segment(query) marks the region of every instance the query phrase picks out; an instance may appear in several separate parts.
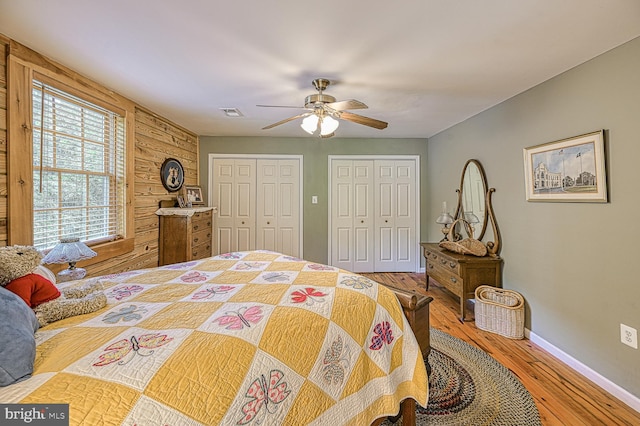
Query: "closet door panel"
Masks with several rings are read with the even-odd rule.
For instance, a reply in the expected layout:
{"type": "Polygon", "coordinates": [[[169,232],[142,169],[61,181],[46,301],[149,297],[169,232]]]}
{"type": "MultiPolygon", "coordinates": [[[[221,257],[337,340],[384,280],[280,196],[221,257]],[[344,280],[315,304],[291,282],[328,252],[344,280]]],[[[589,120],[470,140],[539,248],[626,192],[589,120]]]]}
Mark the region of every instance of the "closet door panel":
{"type": "Polygon", "coordinates": [[[301,203],[300,190],[300,162],[297,160],[280,159],[277,163],[277,176],[278,180],[277,191],[277,228],[276,239],[279,252],[293,256],[300,256],[300,237],[298,231],[300,224],[300,207],[301,203]]]}
{"type": "Polygon", "coordinates": [[[215,236],[217,243],[217,247],[216,249],[218,254],[223,253],[228,253],[234,251],[232,248],[233,246],[232,242],[234,233],[232,227],[222,227],[218,226],[215,236]]]}
{"type": "Polygon", "coordinates": [[[395,271],[415,271],[419,260],[417,259],[415,247],[419,245],[416,235],[417,218],[415,214],[417,202],[415,192],[417,177],[416,163],[408,160],[399,160],[395,162],[395,170],[396,211],[394,223],[396,230],[396,238],[395,271]]]}
{"type": "Polygon", "coordinates": [[[353,249],[352,245],[353,237],[353,216],[352,181],[353,177],[352,162],[348,160],[333,160],[331,163],[331,174],[332,178],[331,185],[331,222],[331,256],[330,263],[334,266],[345,269],[352,270],[353,262],[353,249]]]}
{"type": "Polygon", "coordinates": [[[234,227],[235,223],[234,214],[234,161],[229,159],[216,159],[213,163],[213,170],[212,170],[214,182],[213,189],[213,205],[217,207],[217,216],[214,223],[213,253],[217,254],[234,251],[234,227]]]}
{"type": "Polygon", "coordinates": [[[373,188],[374,176],[373,161],[369,160],[353,160],[352,182],[353,192],[353,209],[352,226],[354,230],[353,255],[353,265],[351,270],[355,272],[368,272],[373,270],[374,264],[375,243],[374,232],[374,186],[373,188]]]}

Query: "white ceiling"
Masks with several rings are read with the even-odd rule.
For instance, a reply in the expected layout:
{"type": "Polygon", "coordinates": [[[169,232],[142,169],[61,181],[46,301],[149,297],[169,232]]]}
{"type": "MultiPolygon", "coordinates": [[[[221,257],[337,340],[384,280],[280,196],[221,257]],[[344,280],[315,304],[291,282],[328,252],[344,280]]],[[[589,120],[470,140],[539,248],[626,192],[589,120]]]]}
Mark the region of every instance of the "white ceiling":
{"type": "Polygon", "coordinates": [[[326,77],[334,83],[326,92],[339,100],[355,98],[370,108],[353,112],[389,122],[388,129],[379,130],[343,121],[336,133],[338,137],[426,138],[640,35],[640,0],[326,0],[315,3],[297,0],[226,1],[212,0],[110,0],[102,2],[82,0],[0,0],[0,33],[7,36],[91,78],[199,135],[305,137],[298,120],[265,131],[260,128],[303,111],[294,109],[260,108],[256,104],[303,106],[305,96],[316,93],[310,82],[317,77],[326,77]],[[219,109],[237,107],[245,117],[229,119],[219,109]]]}

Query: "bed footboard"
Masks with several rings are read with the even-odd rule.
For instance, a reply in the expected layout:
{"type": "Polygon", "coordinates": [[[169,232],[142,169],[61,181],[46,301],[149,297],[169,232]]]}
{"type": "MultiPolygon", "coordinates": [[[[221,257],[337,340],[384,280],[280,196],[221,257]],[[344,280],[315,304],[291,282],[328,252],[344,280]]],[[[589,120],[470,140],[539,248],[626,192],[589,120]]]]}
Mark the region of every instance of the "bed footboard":
{"type": "MultiPolygon", "coordinates": [[[[415,335],[424,358],[427,359],[430,352],[430,335],[429,330],[430,326],[429,319],[429,304],[433,301],[432,297],[421,295],[415,293],[385,285],[385,286],[393,291],[400,302],[404,313],[415,335]]],[[[402,426],[415,426],[416,420],[416,404],[415,400],[408,398],[402,402],[400,413],[402,416],[402,426]]],[[[384,420],[384,418],[374,422],[372,426],[380,425],[384,420]]],[[[431,369],[428,363],[426,363],[427,373],[430,374],[431,369]]]]}

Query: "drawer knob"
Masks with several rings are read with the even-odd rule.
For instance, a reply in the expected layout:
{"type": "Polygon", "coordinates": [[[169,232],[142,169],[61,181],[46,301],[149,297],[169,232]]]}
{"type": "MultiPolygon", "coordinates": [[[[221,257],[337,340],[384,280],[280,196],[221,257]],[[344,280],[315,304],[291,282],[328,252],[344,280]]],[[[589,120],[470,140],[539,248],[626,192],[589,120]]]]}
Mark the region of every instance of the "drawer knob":
{"type": "Polygon", "coordinates": [[[193,228],[193,230],[198,230],[199,226],[198,225],[194,225],[193,228]]]}
{"type": "Polygon", "coordinates": [[[361,223],[364,223],[364,220],[361,220],[361,223]]]}
{"type": "Polygon", "coordinates": [[[451,268],[455,268],[456,267],[456,263],[454,262],[450,262],[449,265],[451,268]]]}
{"type": "Polygon", "coordinates": [[[210,228],[211,224],[211,221],[209,221],[208,223],[207,221],[207,226],[209,226],[210,228]]]}
{"type": "Polygon", "coordinates": [[[269,223],[271,222],[267,221],[267,225],[271,224],[269,223]]]}
{"type": "Polygon", "coordinates": [[[456,283],[457,281],[458,280],[454,277],[450,277],[451,282],[456,283]]]}
{"type": "Polygon", "coordinates": [[[194,238],[193,241],[195,243],[197,243],[199,239],[198,238],[194,238]]]}
{"type": "Polygon", "coordinates": [[[431,269],[435,268],[434,267],[432,264],[428,264],[428,268],[431,269]]]}
{"type": "Polygon", "coordinates": [[[440,259],[440,261],[443,265],[446,264],[447,260],[446,262],[446,259],[440,259]]]}
{"type": "Polygon", "coordinates": [[[244,225],[246,223],[243,221],[240,223],[244,225]]]}

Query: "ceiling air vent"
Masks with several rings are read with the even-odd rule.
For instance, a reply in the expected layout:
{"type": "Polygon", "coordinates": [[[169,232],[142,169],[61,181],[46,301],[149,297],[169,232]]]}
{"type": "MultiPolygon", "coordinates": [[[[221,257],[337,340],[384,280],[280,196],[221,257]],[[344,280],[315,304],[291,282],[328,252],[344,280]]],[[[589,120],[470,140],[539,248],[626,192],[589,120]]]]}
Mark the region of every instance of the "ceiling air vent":
{"type": "Polygon", "coordinates": [[[231,117],[241,117],[244,115],[236,108],[220,108],[221,112],[222,110],[226,116],[231,117]]]}

